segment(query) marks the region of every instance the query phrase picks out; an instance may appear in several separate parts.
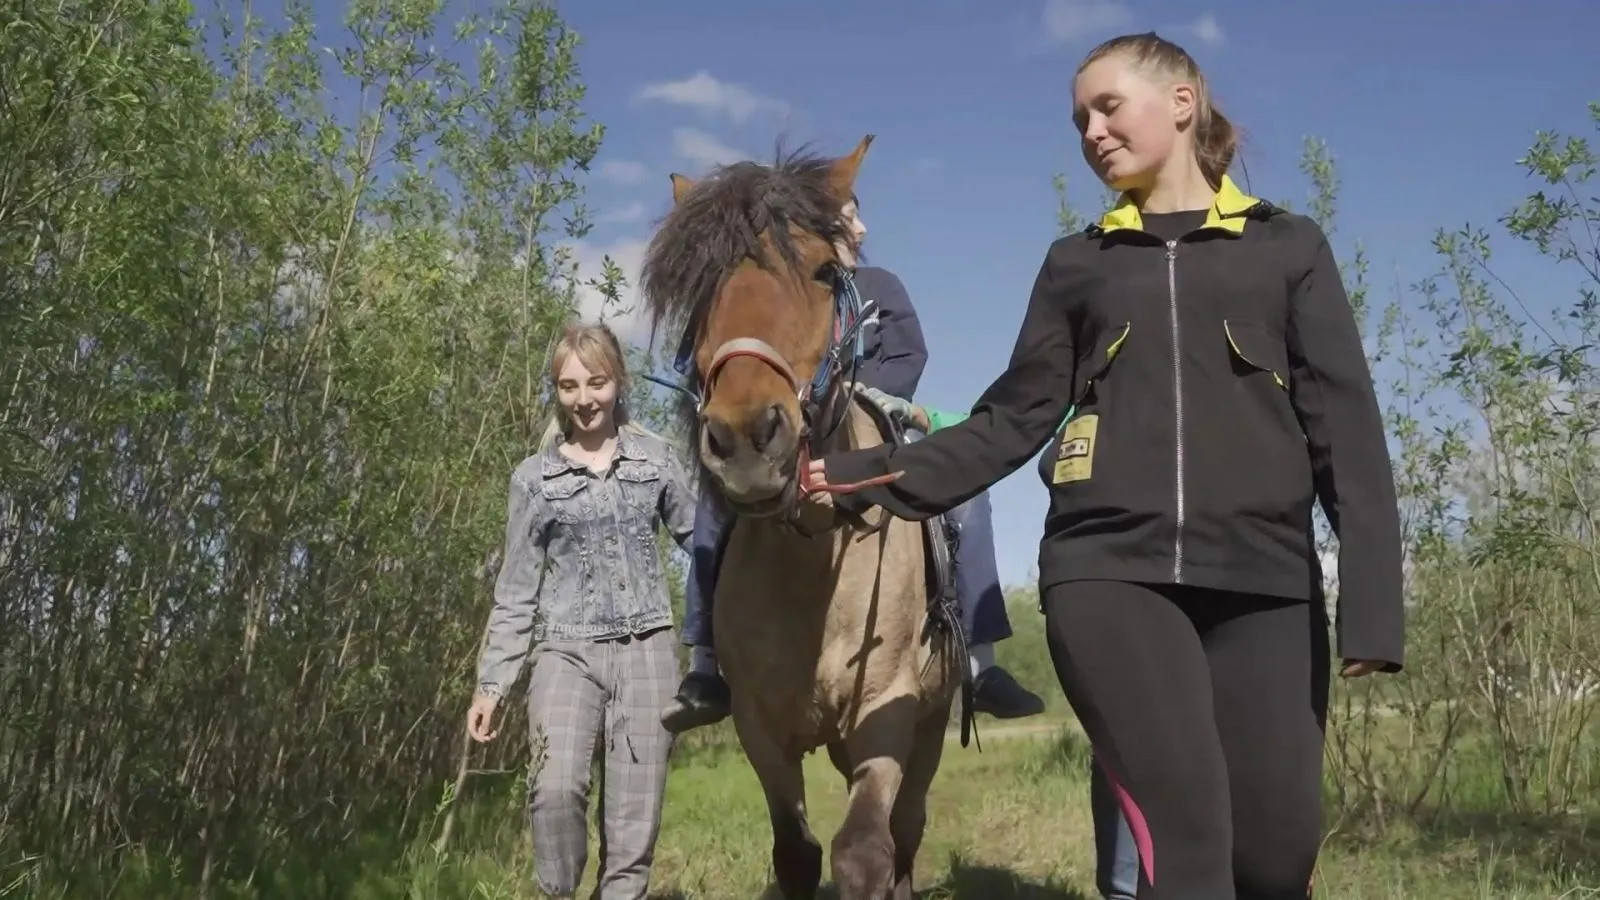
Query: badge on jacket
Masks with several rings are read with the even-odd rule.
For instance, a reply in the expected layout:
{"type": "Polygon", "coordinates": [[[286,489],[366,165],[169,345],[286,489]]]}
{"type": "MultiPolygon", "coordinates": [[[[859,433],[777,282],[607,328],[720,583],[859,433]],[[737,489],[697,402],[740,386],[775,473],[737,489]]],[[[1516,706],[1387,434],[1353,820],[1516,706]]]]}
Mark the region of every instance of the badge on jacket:
{"type": "Polygon", "coordinates": [[[1089,480],[1092,474],[1092,468],[1098,424],[1098,414],[1089,414],[1073,419],[1064,426],[1053,473],[1052,483],[1057,485],[1074,482],[1089,480]]]}

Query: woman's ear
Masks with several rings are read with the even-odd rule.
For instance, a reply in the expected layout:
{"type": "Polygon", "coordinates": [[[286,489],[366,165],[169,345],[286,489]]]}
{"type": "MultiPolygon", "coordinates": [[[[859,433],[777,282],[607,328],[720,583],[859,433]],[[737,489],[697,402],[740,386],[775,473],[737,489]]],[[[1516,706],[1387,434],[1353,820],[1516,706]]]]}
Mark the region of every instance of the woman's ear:
{"type": "Polygon", "coordinates": [[[1171,104],[1175,122],[1180,129],[1195,124],[1197,112],[1197,93],[1194,86],[1188,83],[1181,82],[1173,85],[1171,89],[1171,104]]]}

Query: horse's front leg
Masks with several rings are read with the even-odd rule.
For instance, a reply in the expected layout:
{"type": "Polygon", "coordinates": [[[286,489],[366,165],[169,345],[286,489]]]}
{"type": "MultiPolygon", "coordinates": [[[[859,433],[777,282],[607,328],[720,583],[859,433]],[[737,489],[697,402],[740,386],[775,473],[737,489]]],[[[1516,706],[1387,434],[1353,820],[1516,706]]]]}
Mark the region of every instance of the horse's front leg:
{"type": "Polygon", "coordinates": [[[852,768],[848,804],[843,823],[833,839],[831,857],[833,877],[841,900],[878,900],[889,897],[896,879],[895,850],[889,822],[904,776],[906,764],[916,736],[917,700],[907,693],[873,706],[844,741],[852,768]]]}
{"type": "Polygon", "coordinates": [[[940,713],[926,715],[917,723],[914,743],[891,815],[890,828],[895,847],[895,881],[892,900],[914,900],[913,872],[915,860],[921,845],[925,831],[928,793],[941,763],[951,698],[947,698],[940,713]]]}
{"type": "Polygon", "coordinates": [[[804,777],[801,758],[787,755],[755,715],[737,707],[737,695],[733,717],[736,731],[745,754],[760,781],[768,806],[773,839],[771,857],[778,889],[784,900],[813,900],[821,881],[822,853],[820,843],[810,830],[805,803],[804,777]]]}

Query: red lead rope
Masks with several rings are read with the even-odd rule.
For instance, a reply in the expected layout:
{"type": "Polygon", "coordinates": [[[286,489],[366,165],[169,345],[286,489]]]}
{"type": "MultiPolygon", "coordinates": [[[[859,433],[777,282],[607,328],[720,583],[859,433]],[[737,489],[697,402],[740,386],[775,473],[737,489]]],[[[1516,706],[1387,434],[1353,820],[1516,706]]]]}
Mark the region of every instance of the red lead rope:
{"type": "Polygon", "coordinates": [[[851,494],[869,488],[878,486],[896,481],[904,473],[896,472],[845,485],[828,485],[812,489],[807,483],[811,459],[808,448],[802,441],[799,451],[797,463],[798,468],[797,472],[799,491],[802,496],[808,496],[815,493],[842,494],[851,494]]]}

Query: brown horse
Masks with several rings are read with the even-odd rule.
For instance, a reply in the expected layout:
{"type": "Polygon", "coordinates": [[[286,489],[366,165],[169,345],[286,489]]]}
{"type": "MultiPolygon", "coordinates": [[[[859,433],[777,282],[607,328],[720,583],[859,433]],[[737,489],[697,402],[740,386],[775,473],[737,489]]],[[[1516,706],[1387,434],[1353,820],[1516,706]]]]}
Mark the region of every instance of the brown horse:
{"type": "Polygon", "coordinates": [[[698,183],[672,175],[674,203],[647,251],[640,286],[657,326],[669,320],[684,328],[683,355],[692,358],[697,455],[702,475],[733,515],[716,591],[713,623],[722,669],[732,691],[734,724],[743,750],[763,785],[773,831],[772,864],[784,898],[813,898],[821,879],[822,849],[807,823],[802,757],[822,745],[849,786],[848,812],[831,845],[832,874],[841,900],[912,897],[912,867],[925,827],[927,793],[938,767],[953,699],[965,667],[956,630],[930,628],[929,567],[923,525],[877,513],[875,522],[846,513],[826,496],[802,496],[797,477],[807,458],[882,443],[886,424],[852,389],[853,335],[863,312],[835,248],[854,239],[840,216],[872,138],[868,135],[849,156],[833,160],[795,152],[768,166],[745,162],[723,167],[698,183]]]}

